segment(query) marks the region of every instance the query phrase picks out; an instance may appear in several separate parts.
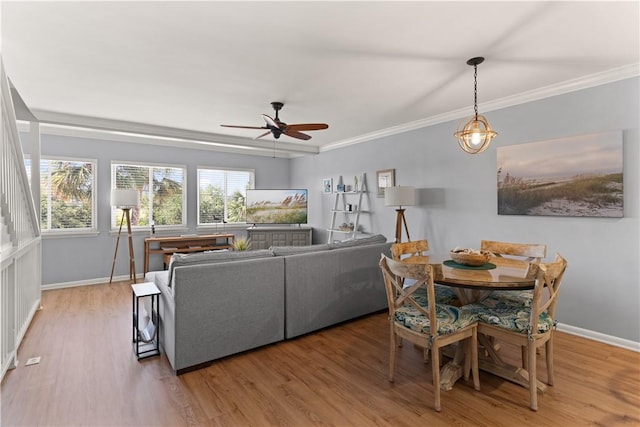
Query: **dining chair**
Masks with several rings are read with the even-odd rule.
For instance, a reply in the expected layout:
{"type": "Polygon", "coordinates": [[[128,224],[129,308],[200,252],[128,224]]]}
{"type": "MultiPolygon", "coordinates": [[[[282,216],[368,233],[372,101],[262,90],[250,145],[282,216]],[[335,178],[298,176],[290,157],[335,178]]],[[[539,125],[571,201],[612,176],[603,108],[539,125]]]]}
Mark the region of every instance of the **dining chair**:
{"type": "MultiPolygon", "coordinates": [[[[429,245],[427,240],[417,240],[414,241],[392,244],[391,249],[392,258],[397,261],[402,261],[412,263],[420,263],[429,264],[429,256],[424,254],[429,250],[429,245]]],[[[460,303],[455,292],[450,287],[436,284],[435,287],[435,294],[436,302],[442,304],[460,305],[460,303]]],[[[420,291],[424,292],[427,290],[423,289],[420,291]]]]}
{"type": "Polygon", "coordinates": [[[532,302],[529,306],[503,300],[487,299],[481,302],[465,306],[465,310],[469,310],[478,315],[478,333],[492,337],[521,346],[526,347],[530,398],[530,408],[535,411],[538,409],[537,396],[537,381],[536,350],[545,345],[547,373],[547,384],[553,385],[554,381],[553,364],[553,339],[556,322],[555,312],[561,283],[567,266],[567,261],[558,253],[553,263],[532,264],[532,268],[538,268],[532,302]]]}
{"type": "Polygon", "coordinates": [[[481,240],[481,250],[491,252],[493,256],[498,257],[508,256],[524,258],[528,262],[540,262],[546,255],[546,245],[542,244],[512,243],[508,242],[481,240]]]}
{"type": "MultiPolygon", "coordinates": [[[[489,252],[495,257],[507,257],[517,259],[531,263],[540,263],[546,256],[547,247],[543,244],[516,243],[486,240],[482,240],[480,250],[489,252]]],[[[506,291],[493,292],[490,298],[496,298],[508,301],[512,301],[525,304],[531,304],[533,295],[530,290],[510,290],[506,291]]]]}
{"type": "Polygon", "coordinates": [[[455,306],[433,303],[435,296],[432,266],[426,263],[408,263],[394,260],[382,254],[379,265],[382,270],[388,302],[390,335],[389,381],[393,382],[396,359],[397,336],[424,348],[432,348],[432,377],[436,411],[441,411],[440,394],[440,362],[439,349],[450,344],[467,340],[464,373],[466,381],[469,377],[469,367],[472,373],[475,390],[480,390],[478,369],[477,346],[477,319],[474,313],[462,310],[455,306]],[[403,286],[403,279],[412,280],[412,284],[406,287],[403,286]],[[426,287],[426,298],[416,291],[426,287]]]}

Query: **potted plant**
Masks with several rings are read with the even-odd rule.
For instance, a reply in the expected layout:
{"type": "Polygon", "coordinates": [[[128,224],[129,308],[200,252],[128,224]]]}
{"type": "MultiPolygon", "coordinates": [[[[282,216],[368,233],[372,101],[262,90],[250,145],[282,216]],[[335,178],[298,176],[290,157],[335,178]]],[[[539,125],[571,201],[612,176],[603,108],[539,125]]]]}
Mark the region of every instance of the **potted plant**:
{"type": "Polygon", "coordinates": [[[250,239],[249,239],[245,237],[238,237],[240,238],[236,238],[232,246],[235,251],[246,251],[250,249],[251,245],[250,239]]]}

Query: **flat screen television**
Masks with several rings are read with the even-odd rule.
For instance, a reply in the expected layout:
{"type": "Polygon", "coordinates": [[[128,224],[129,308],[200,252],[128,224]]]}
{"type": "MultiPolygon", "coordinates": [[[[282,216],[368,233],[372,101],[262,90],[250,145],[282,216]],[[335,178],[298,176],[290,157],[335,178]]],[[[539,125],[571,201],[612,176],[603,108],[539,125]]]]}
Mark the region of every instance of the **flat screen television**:
{"type": "Polygon", "coordinates": [[[246,222],[249,224],[306,224],[308,211],[307,206],[308,193],[307,189],[246,189],[246,222]]]}

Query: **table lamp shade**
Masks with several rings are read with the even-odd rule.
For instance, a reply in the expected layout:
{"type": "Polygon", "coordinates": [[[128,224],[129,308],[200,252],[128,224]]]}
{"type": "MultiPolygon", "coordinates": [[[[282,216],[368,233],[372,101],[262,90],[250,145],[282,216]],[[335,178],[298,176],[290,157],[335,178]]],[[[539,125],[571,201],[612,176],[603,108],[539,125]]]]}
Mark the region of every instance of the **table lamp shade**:
{"type": "Polygon", "coordinates": [[[130,208],[138,206],[140,202],[139,199],[139,192],[135,189],[120,189],[116,188],[111,190],[111,205],[120,208],[130,208]]]}
{"type": "Polygon", "coordinates": [[[385,188],[385,206],[410,206],[415,204],[415,187],[409,186],[398,186],[394,187],[389,187],[385,188]]]}

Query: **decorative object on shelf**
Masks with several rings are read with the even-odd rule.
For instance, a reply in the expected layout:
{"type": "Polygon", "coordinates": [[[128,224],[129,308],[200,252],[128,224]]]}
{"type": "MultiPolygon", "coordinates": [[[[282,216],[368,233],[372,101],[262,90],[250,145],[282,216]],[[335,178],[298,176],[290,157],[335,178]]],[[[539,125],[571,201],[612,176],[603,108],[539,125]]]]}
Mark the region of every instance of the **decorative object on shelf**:
{"type": "Polygon", "coordinates": [[[471,266],[480,266],[486,264],[489,260],[491,256],[491,253],[487,251],[481,251],[473,249],[467,249],[455,248],[454,250],[450,251],[450,255],[453,260],[454,261],[459,264],[471,266]]]}
{"type": "Polygon", "coordinates": [[[411,186],[398,186],[394,187],[387,187],[385,193],[385,206],[399,206],[396,210],[397,214],[396,222],[395,243],[401,243],[402,225],[404,224],[405,231],[407,236],[407,240],[410,241],[410,238],[404,214],[405,209],[402,206],[411,206],[415,204],[415,188],[411,186]]]}
{"type": "Polygon", "coordinates": [[[348,225],[347,223],[342,223],[339,227],[340,231],[351,232],[349,231],[354,231],[354,225],[351,221],[348,225]]]}
{"type": "Polygon", "coordinates": [[[250,239],[244,237],[240,237],[235,239],[233,244],[232,245],[233,249],[236,251],[247,251],[251,249],[251,243],[250,239]]]}
{"type": "Polygon", "coordinates": [[[140,203],[139,194],[136,189],[124,189],[116,188],[111,190],[111,206],[122,209],[123,213],[118,231],[112,267],[109,283],[111,284],[112,282],[122,228],[124,222],[126,219],[129,245],[129,278],[132,279],[134,284],[136,283],[135,259],[134,254],[131,224],[131,209],[137,207],[140,203]]]}
{"type": "Polygon", "coordinates": [[[327,179],[323,179],[323,191],[325,194],[329,194],[332,193],[333,189],[333,182],[332,178],[325,178],[327,179]]]}
{"type": "Polygon", "coordinates": [[[467,64],[474,67],[474,115],[463,125],[464,121],[461,121],[457,131],[453,134],[458,140],[460,146],[466,153],[473,154],[477,154],[486,150],[489,146],[493,138],[497,136],[497,132],[493,131],[486,118],[482,115],[478,115],[477,98],[477,66],[484,61],[484,57],[475,57],[468,60],[467,64]]]}
{"type": "Polygon", "coordinates": [[[358,191],[358,177],[356,176],[354,176],[354,180],[353,191],[356,192],[358,191]]]}
{"type": "Polygon", "coordinates": [[[395,186],[395,169],[389,169],[377,171],[377,197],[385,197],[385,188],[395,186]]]}
{"type": "Polygon", "coordinates": [[[337,184],[337,192],[345,192],[345,185],[343,184],[337,184]]]}

